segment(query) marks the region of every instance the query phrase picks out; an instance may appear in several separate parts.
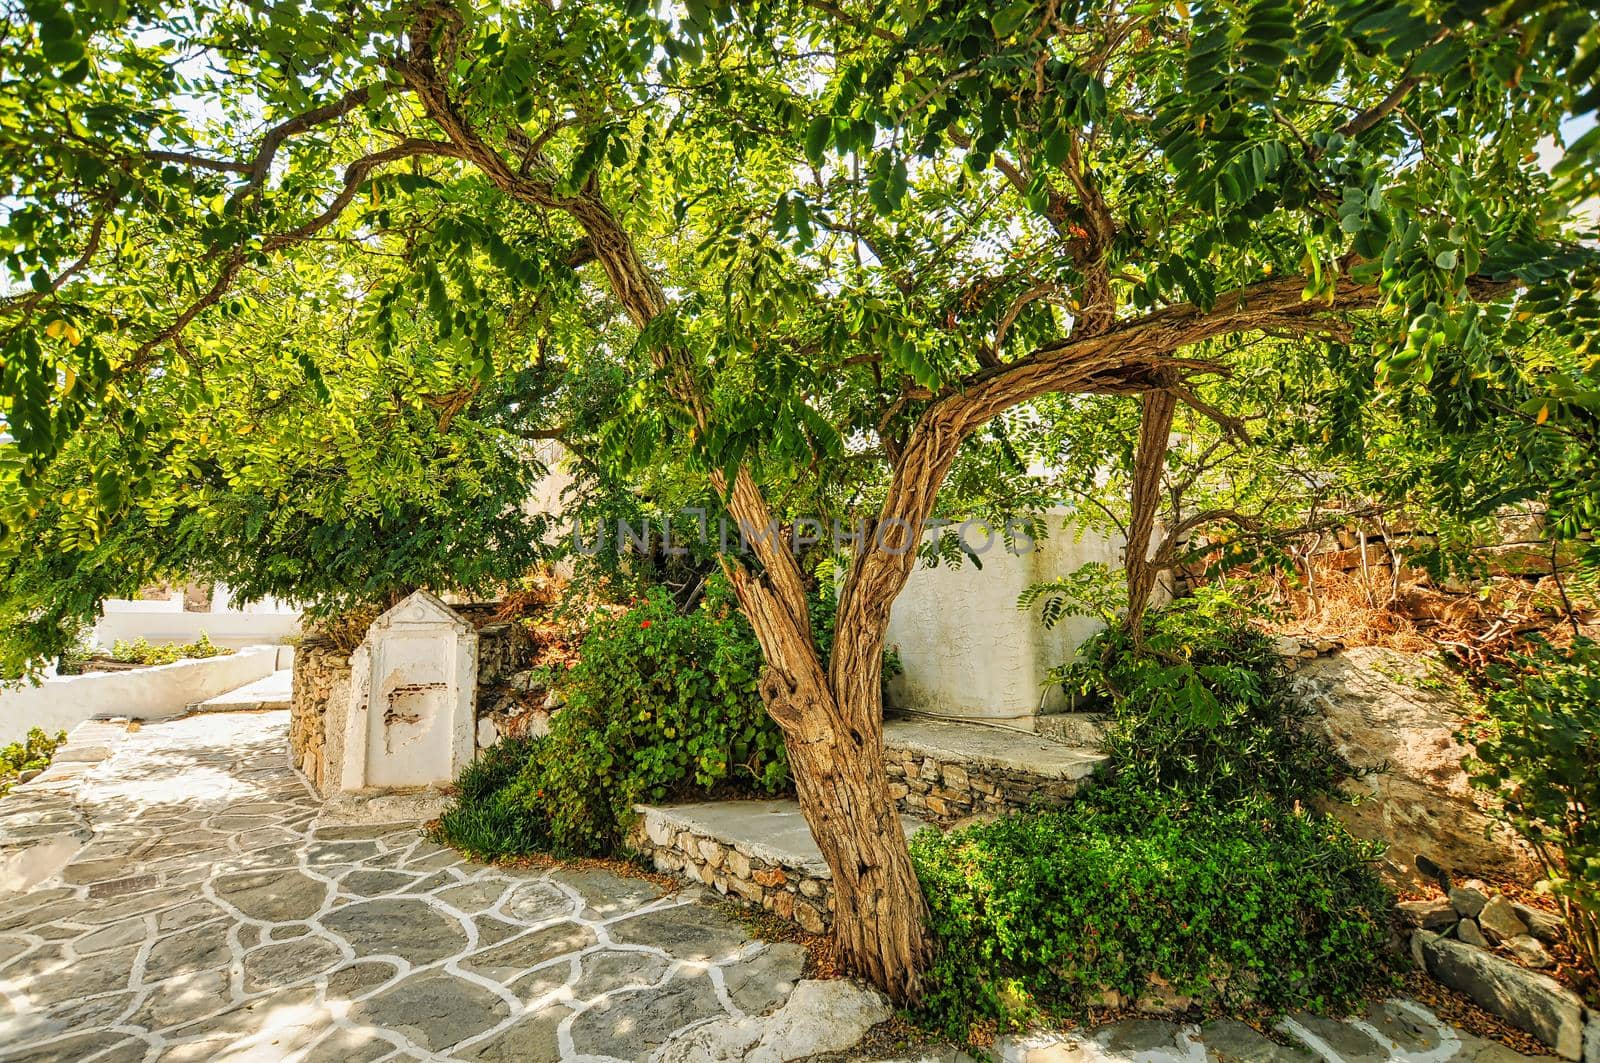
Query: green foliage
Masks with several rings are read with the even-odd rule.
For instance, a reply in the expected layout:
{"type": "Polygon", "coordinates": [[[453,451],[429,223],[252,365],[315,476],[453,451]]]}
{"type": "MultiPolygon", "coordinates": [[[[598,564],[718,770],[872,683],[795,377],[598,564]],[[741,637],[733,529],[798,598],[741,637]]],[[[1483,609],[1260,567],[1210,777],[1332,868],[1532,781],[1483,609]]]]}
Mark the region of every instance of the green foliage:
{"type": "Polygon", "coordinates": [[[1155,976],[1202,1007],[1338,1010],[1352,1006],[1382,977],[1390,898],[1369,865],[1375,854],[1321,814],[1289,814],[1259,798],[1222,808],[1151,811],[1149,803],[1113,787],[1064,811],[1021,815],[947,834],[922,831],[912,841],[913,859],[926,896],[939,949],[923,1005],[930,1019],[954,1037],[964,1038],[973,1019],[995,1018],[1004,1026],[1023,1025],[1042,1016],[1080,1016],[1109,988],[1133,999],[1154,995],[1148,978],[1155,976]]]}
{"type": "Polygon", "coordinates": [[[49,765],[55,751],[68,740],[66,732],[62,730],[53,736],[48,735],[39,728],[30,728],[23,742],[15,742],[0,748],[0,797],[8,793],[22,772],[43,769],[49,765]]]}
{"type": "Polygon", "coordinates": [[[205,632],[201,632],[197,639],[189,643],[151,644],[142,635],[132,641],[116,640],[108,656],[114,661],[144,665],[159,665],[170,664],[182,659],[202,659],[231,654],[234,650],[216,646],[205,632]]]}
{"type": "MultiPolygon", "coordinates": [[[[265,306],[247,321],[225,318],[196,330],[191,351],[210,351],[216,361],[204,373],[167,372],[141,382],[139,426],[131,431],[121,418],[94,419],[82,426],[31,484],[23,484],[17,444],[0,439],[0,674],[11,677],[64,650],[104,597],[124,596],[166,574],[228,582],[242,602],[270,595],[302,603],[321,615],[388,602],[418,587],[478,592],[519,576],[542,557],[545,520],[520,509],[545,467],[522,435],[545,415],[546,375],[525,366],[509,370],[487,384],[477,380],[465,355],[405,323],[398,351],[380,358],[370,329],[342,308],[321,307],[311,287],[326,275],[319,268],[269,273],[251,289],[265,306]],[[108,468],[126,479],[108,492],[97,486],[108,468]]],[[[351,277],[363,271],[359,258],[334,255],[329,267],[351,277]]]]}
{"type": "Polygon", "coordinates": [[[1490,672],[1493,686],[1486,699],[1484,720],[1468,729],[1463,737],[1475,746],[1465,765],[1473,782],[1494,797],[1500,817],[1535,848],[1554,892],[1564,906],[1570,940],[1592,967],[1600,968],[1600,642],[1578,637],[1565,649],[1541,642],[1529,653],[1516,655],[1490,672]]]}
{"type": "Polygon", "coordinates": [[[781,732],[767,715],[756,688],[762,658],[747,624],[733,607],[725,586],[717,579],[696,609],[683,615],[665,591],[654,588],[625,611],[595,618],[581,646],[579,662],[557,681],[566,705],[554,718],[548,737],[496,756],[493,769],[472,767],[460,782],[461,800],[441,822],[444,837],[470,851],[492,853],[548,849],[565,854],[609,854],[619,850],[635,804],[733,792],[769,795],[787,790],[789,776],[781,732]],[[510,762],[521,758],[514,778],[509,775],[510,762]]]}
{"type": "Polygon", "coordinates": [[[1194,807],[1220,806],[1259,795],[1286,806],[1336,795],[1339,781],[1354,772],[1325,739],[1305,727],[1309,711],[1290,692],[1283,665],[1268,636],[1249,622],[1239,606],[1219,591],[1207,590],[1146,614],[1141,645],[1120,625],[1105,629],[1083,644],[1076,660],[1056,673],[1066,685],[1102,696],[1108,703],[1107,743],[1119,781],[1194,807]]]}
{"type": "Polygon", "coordinates": [[[1351,768],[1304,726],[1307,711],[1292,697],[1270,640],[1225,595],[1208,592],[1147,613],[1140,644],[1120,625],[1091,638],[1063,678],[1108,699],[1110,778],[1087,790],[1067,810],[1026,814],[943,836],[924,831],[913,840],[913,857],[929,903],[939,952],[924,1005],[932,1019],[958,1037],[975,1018],[1020,1025],[1043,1015],[1081,1013],[1110,988],[1132,999],[1151,994],[1151,975],[1202,1007],[1337,1010],[1351,1005],[1382,977],[1390,898],[1372,866],[1379,851],[1354,839],[1313,802],[1331,796],[1351,768]]]}
{"type": "Polygon", "coordinates": [[[462,771],[455,784],[455,801],[442,815],[434,833],[438,839],[477,859],[486,860],[547,848],[550,836],[542,818],[531,816],[513,799],[508,787],[530,761],[543,739],[507,736],[484,751],[462,771]]]}

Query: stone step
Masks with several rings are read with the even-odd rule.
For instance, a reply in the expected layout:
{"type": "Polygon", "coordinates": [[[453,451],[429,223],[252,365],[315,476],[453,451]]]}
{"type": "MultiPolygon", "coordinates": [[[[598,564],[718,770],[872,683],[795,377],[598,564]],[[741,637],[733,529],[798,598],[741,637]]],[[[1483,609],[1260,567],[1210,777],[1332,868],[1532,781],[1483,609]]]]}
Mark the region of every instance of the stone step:
{"type": "Polygon", "coordinates": [[[269,675],[203,701],[188,705],[188,712],[209,712],[287,710],[291,705],[292,669],[280,669],[269,675]]]}
{"type": "MultiPolygon", "coordinates": [[[[795,800],[731,800],[661,806],[637,805],[639,817],[628,840],[633,848],[649,857],[657,870],[679,875],[761,907],[814,933],[821,933],[831,924],[832,898],[831,873],[795,800]]],[[[929,825],[906,815],[901,819],[908,836],[929,825]]]]}
{"type": "Polygon", "coordinates": [[[964,722],[907,717],[886,719],[884,727],[885,760],[892,793],[905,812],[946,826],[976,815],[996,814],[1009,809],[1058,806],[1067,803],[1109,758],[1103,753],[1027,732],[964,722]]]}

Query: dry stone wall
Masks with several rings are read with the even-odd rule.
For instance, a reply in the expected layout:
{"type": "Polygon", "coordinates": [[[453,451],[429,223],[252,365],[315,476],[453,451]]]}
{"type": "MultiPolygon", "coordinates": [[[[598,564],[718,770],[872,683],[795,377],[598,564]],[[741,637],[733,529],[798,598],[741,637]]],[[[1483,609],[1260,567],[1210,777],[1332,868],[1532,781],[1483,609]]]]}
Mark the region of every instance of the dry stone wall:
{"type": "Polygon", "coordinates": [[[830,870],[822,863],[782,865],[764,855],[757,846],[740,842],[726,843],[674,820],[657,809],[644,808],[632,828],[629,843],[634,850],[648,858],[657,870],[703,883],[722,894],[735,897],[791,921],[810,933],[823,933],[832,926],[834,902],[830,870]]]}
{"type": "Polygon", "coordinates": [[[887,749],[885,763],[891,795],[905,813],[946,827],[972,816],[992,815],[1032,807],[1059,807],[1074,797],[1080,785],[1079,780],[1046,778],[1031,773],[994,766],[944,760],[913,749],[887,749]]]}
{"type": "Polygon", "coordinates": [[[293,659],[291,707],[289,738],[292,760],[319,793],[328,792],[323,769],[328,762],[326,717],[328,706],[336,700],[348,697],[351,668],[348,655],[326,638],[305,638],[296,648],[293,659]]]}

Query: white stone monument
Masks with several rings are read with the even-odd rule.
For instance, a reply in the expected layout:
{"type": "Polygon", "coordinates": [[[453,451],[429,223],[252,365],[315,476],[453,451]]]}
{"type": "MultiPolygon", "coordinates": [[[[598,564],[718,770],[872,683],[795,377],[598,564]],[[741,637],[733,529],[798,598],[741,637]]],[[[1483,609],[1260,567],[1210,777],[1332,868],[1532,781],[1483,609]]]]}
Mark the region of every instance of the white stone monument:
{"type": "Polygon", "coordinates": [[[341,761],[339,790],[414,788],[447,785],[474,757],[478,635],[472,626],[433,594],[419,590],[377,619],[351,658],[351,676],[341,749],[329,751],[341,761]]]}

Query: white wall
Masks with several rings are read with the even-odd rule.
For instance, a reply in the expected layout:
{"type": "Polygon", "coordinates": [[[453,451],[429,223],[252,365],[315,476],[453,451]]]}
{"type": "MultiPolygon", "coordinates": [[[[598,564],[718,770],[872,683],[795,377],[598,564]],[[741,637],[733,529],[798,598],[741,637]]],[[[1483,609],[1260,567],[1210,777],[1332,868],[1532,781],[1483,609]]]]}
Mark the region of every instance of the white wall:
{"type": "MultiPolygon", "coordinates": [[[[1063,514],[1048,514],[1052,534],[1027,554],[1010,554],[999,544],[981,556],[981,570],[968,559],[960,568],[917,566],[892,608],[887,642],[897,648],[905,672],[888,684],[889,707],[1001,722],[1031,729],[1042,704],[1050,711],[1060,711],[1062,699],[1058,688],[1044,689],[1046,673],[1070,658],[1077,647],[1098,628],[1099,622],[1079,617],[1064,618],[1048,631],[1035,611],[1018,610],[1018,597],[1031,583],[1066,576],[1082,565],[1095,560],[1120,569],[1123,542],[1063,526],[1063,514]]],[[[982,542],[981,532],[968,537],[975,550],[982,542]]]]}
{"type": "Polygon", "coordinates": [[[117,640],[130,641],[142,637],[152,644],[183,643],[195,641],[203,630],[216,645],[233,648],[280,642],[300,633],[298,613],[246,613],[230,612],[108,612],[97,624],[94,631],[94,643],[108,650],[117,640]]]}
{"type": "Polygon", "coordinates": [[[91,717],[104,714],[149,719],[181,714],[187,707],[271,674],[278,668],[279,647],[257,646],[229,655],[117,672],[102,672],[49,678],[39,685],[0,689],[0,745],[21,739],[32,726],[50,733],[68,729],[91,717]]]}
{"type": "Polygon", "coordinates": [[[112,598],[104,599],[102,604],[104,613],[171,613],[183,611],[185,599],[182,592],[177,592],[164,599],[124,599],[112,598]]]}

